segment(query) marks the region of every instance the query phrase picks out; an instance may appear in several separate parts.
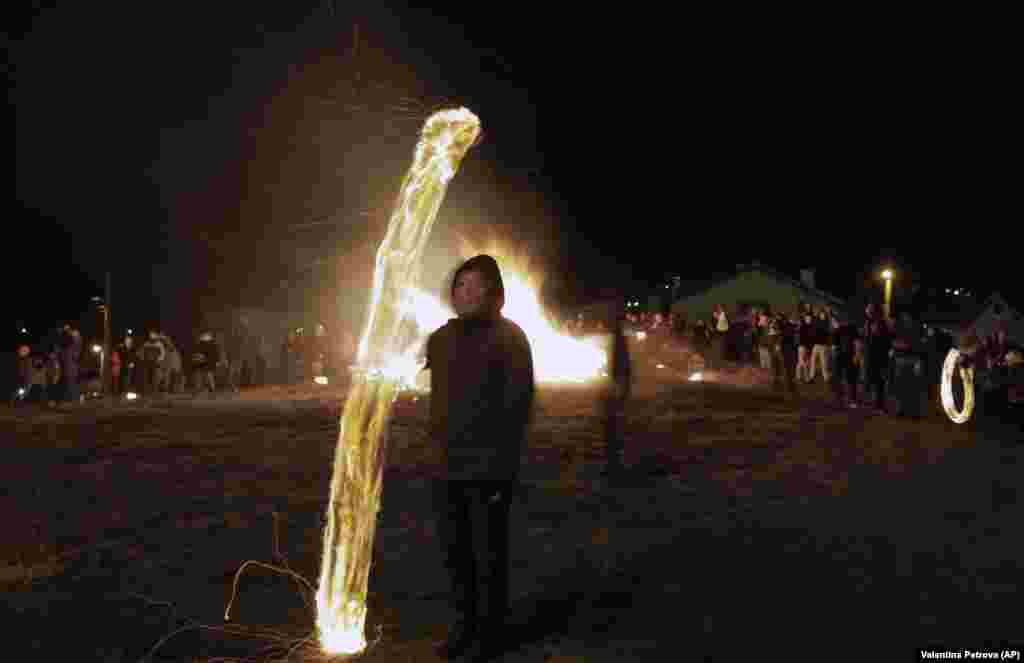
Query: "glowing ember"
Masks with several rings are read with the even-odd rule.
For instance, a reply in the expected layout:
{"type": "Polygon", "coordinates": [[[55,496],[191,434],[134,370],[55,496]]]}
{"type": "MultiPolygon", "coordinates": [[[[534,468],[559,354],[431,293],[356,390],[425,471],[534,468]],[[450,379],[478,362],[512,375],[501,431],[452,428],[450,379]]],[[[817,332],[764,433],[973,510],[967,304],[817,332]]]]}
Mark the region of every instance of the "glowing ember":
{"type": "Polygon", "coordinates": [[[128,400],[134,400],[138,398],[138,395],[134,392],[127,392],[124,397],[128,400]]]}
{"type": "Polygon", "coordinates": [[[963,383],[964,401],[962,409],[957,410],[952,390],[952,378],[958,367],[958,361],[960,354],[956,348],[951,348],[943,364],[941,390],[941,399],[943,407],[947,415],[954,423],[961,424],[970,420],[973,411],[974,403],[973,368],[967,368],[959,367],[959,373],[963,383]]]}
{"type": "Polygon", "coordinates": [[[464,156],[480,133],[479,119],[465,108],[436,113],[426,121],[415,151],[414,160],[405,177],[383,241],[377,253],[367,325],[359,345],[356,369],[341,418],[327,513],[321,573],[317,596],[317,624],[323,649],[330,654],[356,654],[364,651],[367,586],[382,486],[383,468],[389,416],[404,376],[408,376],[410,355],[403,346],[409,288],[417,281],[422,252],[446,190],[464,156]]]}
{"type": "Polygon", "coordinates": [[[328,385],[328,378],[324,376],[317,376],[315,377],[314,378],[314,382],[319,385],[328,385]]]}
{"type": "Polygon", "coordinates": [[[689,381],[694,382],[698,382],[703,381],[703,374],[700,372],[695,372],[689,377],[689,381]]]}

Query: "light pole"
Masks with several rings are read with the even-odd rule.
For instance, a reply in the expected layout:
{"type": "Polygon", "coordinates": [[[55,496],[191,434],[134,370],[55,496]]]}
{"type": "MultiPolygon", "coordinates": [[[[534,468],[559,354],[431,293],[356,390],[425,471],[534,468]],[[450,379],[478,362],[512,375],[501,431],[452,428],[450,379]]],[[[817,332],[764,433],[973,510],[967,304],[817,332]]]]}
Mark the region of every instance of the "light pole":
{"type": "Polygon", "coordinates": [[[103,351],[101,358],[103,382],[103,393],[105,396],[114,394],[112,366],[111,363],[112,359],[111,318],[112,292],[112,274],[108,271],[105,275],[105,279],[104,306],[103,310],[104,316],[104,330],[103,351]]]}
{"type": "Polygon", "coordinates": [[[101,393],[106,393],[105,387],[106,381],[105,358],[105,354],[104,347],[99,344],[93,344],[92,349],[93,353],[99,355],[101,393]]]}
{"type": "Polygon", "coordinates": [[[881,274],[882,277],[885,282],[884,299],[884,314],[887,319],[891,317],[891,309],[892,287],[893,271],[890,269],[884,269],[881,274]]]}

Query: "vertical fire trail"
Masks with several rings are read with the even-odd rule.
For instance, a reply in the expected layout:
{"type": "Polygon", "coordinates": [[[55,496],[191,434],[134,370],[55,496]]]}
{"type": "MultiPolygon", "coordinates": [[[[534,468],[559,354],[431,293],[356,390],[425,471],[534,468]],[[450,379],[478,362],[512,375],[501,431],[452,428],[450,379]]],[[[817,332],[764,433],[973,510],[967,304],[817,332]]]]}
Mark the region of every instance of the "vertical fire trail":
{"type": "Polygon", "coordinates": [[[395,375],[390,360],[401,350],[399,333],[404,318],[400,303],[406,289],[416,284],[422,252],[451,178],[480,133],[480,122],[474,114],[464,108],[437,112],[426,121],[415,150],[413,162],[404,179],[384,239],[377,252],[368,320],[358,351],[358,368],[341,415],[324,537],[324,549],[317,597],[317,625],[322,647],[330,654],[358,654],[366,648],[365,625],[368,580],[380,501],[389,416],[399,389],[400,375],[395,375]]]}

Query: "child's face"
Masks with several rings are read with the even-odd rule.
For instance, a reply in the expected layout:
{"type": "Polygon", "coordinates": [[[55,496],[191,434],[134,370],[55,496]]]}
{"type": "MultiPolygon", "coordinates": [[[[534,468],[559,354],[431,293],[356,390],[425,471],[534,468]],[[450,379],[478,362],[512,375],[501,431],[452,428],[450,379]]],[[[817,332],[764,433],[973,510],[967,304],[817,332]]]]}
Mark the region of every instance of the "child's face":
{"type": "Polygon", "coordinates": [[[472,270],[461,273],[456,281],[453,293],[453,301],[456,312],[459,317],[471,316],[481,312],[486,302],[488,287],[485,277],[478,271],[472,270]]]}

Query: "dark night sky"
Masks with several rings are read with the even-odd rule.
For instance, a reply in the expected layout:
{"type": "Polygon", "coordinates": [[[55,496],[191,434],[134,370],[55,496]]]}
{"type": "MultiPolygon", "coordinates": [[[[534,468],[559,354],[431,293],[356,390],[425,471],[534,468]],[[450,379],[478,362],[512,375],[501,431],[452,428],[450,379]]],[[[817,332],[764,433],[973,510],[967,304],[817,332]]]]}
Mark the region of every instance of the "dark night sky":
{"type": "Polygon", "coordinates": [[[16,127],[16,208],[12,217],[19,253],[35,258],[8,262],[16,287],[14,316],[36,326],[79,314],[111,265],[122,324],[186,318],[203,305],[256,301],[298,265],[326,259],[325,277],[352,288],[369,282],[368,264],[422,121],[438,104],[465,104],[481,116],[486,134],[448,191],[428,264],[430,278],[450,264],[454,239],[496,237],[534,256],[550,278],[574,291],[675,271],[692,280],[755,258],[791,272],[814,266],[820,285],[845,297],[881,259],[915,271],[927,285],[1014,289],[999,279],[1015,245],[1009,165],[1018,152],[1011,139],[1008,64],[996,40],[980,40],[969,26],[929,24],[920,16],[805,16],[636,12],[633,16],[597,9],[554,17],[548,5],[481,3],[451,9],[451,17],[373,3],[265,3],[277,7],[185,2],[172,4],[76,3],[24,12],[11,35],[16,127]],[[352,55],[354,24],[360,24],[359,58],[352,55]]]}

